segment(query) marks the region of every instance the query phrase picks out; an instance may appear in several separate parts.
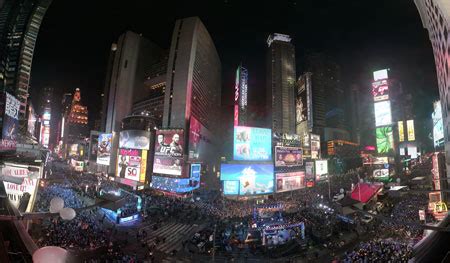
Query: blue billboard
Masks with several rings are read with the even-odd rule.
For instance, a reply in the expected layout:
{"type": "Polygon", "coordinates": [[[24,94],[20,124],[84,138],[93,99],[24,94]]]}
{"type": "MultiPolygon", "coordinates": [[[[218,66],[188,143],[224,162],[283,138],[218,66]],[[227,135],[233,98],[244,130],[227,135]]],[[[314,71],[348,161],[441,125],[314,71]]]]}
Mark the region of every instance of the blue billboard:
{"type": "Polygon", "coordinates": [[[221,175],[220,179],[223,181],[224,187],[224,195],[248,195],[269,194],[274,192],[274,168],[272,164],[221,164],[221,175]]]}
{"type": "Polygon", "coordinates": [[[200,187],[200,178],[201,164],[191,164],[190,178],[175,178],[159,176],[152,176],[151,187],[159,190],[166,191],[174,193],[184,193],[192,191],[200,187]]]}
{"type": "Polygon", "coordinates": [[[234,126],[234,143],[233,156],[234,160],[261,161],[268,161],[272,159],[272,133],[271,129],[256,128],[250,127],[238,126],[234,126]]]}

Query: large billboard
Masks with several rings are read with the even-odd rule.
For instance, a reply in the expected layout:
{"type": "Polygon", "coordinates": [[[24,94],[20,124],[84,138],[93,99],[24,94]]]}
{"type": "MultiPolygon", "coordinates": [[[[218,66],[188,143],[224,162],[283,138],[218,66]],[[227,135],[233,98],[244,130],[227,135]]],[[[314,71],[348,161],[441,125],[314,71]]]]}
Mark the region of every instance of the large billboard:
{"type": "Polygon", "coordinates": [[[151,187],[157,189],[170,192],[177,193],[184,193],[192,191],[200,187],[200,178],[201,164],[191,164],[191,170],[189,178],[176,178],[156,176],[152,176],[151,187]]]}
{"type": "Polygon", "coordinates": [[[256,128],[250,127],[238,126],[234,126],[234,150],[233,152],[234,160],[262,161],[268,161],[272,159],[272,134],[271,129],[256,128]]]}
{"type": "Polygon", "coordinates": [[[284,167],[301,166],[303,165],[302,150],[301,148],[297,147],[284,147],[278,146],[276,147],[275,148],[275,157],[276,155],[275,166],[278,167],[284,167]]]}
{"type": "Polygon", "coordinates": [[[97,164],[108,165],[110,164],[111,149],[112,141],[112,134],[107,133],[109,134],[99,134],[98,139],[97,161],[97,164]]]}
{"type": "Polygon", "coordinates": [[[230,194],[230,192],[238,192],[239,195],[249,195],[268,194],[273,193],[274,189],[274,169],[273,165],[269,164],[221,164],[221,174],[220,178],[224,183],[224,190],[228,190],[223,194],[230,194]],[[238,181],[240,184],[234,183],[230,183],[226,181],[238,181]],[[236,184],[238,187],[237,189],[231,190],[233,184],[236,188],[236,184]]]}
{"type": "Polygon", "coordinates": [[[118,158],[116,172],[116,176],[122,178],[129,179],[135,181],[145,182],[146,169],[147,157],[147,150],[133,149],[127,149],[119,148],[118,153],[118,158]]]}
{"type": "Polygon", "coordinates": [[[300,189],[305,187],[305,172],[303,171],[297,171],[299,172],[278,173],[276,175],[276,192],[283,192],[295,190],[300,189]]]}
{"type": "Polygon", "coordinates": [[[390,101],[380,101],[382,102],[378,102],[374,103],[374,109],[376,126],[378,127],[380,126],[391,125],[392,121],[391,114],[391,108],[390,101]]]}
{"type": "Polygon", "coordinates": [[[381,69],[383,70],[374,71],[373,74],[374,81],[386,79],[388,79],[388,69],[381,69]]]}
{"type": "Polygon", "coordinates": [[[399,142],[401,142],[405,141],[404,130],[404,122],[402,121],[398,121],[398,128],[399,138],[399,142]]]}
{"type": "Polygon", "coordinates": [[[393,131],[391,127],[387,126],[389,127],[377,127],[376,130],[376,134],[377,152],[380,153],[388,153],[392,150],[394,149],[393,131]]]}
{"type": "Polygon", "coordinates": [[[141,130],[126,130],[120,132],[119,143],[119,148],[133,149],[148,150],[149,150],[150,146],[150,132],[141,130]]]}
{"type": "Polygon", "coordinates": [[[298,125],[303,122],[308,120],[307,119],[307,97],[306,82],[306,78],[301,78],[299,81],[299,85],[297,93],[296,102],[296,125],[298,125]]]}
{"type": "Polygon", "coordinates": [[[372,93],[374,100],[374,101],[378,101],[387,100],[389,99],[389,94],[388,96],[389,89],[388,85],[387,80],[380,80],[372,83],[372,93]]]}
{"type": "Polygon", "coordinates": [[[320,153],[321,149],[320,142],[320,137],[319,135],[311,134],[310,136],[311,154],[311,159],[319,159],[321,155],[320,153]]]}
{"type": "Polygon", "coordinates": [[[195,118],[192,115],[190,119],[189,137],[189,141],[188,156],[189,160],[194,161],[194,162],[203,156],[209,153],[207,151],[210,144],[211,146],[211,134],[208,129],[207,129],[195,118]]]}
{"type": "Polygon", "coordinates": [[[382,169],[377,169],[373,170],[373,176],[375,179],[379,179],[389,177],[389,170],[388,168],[384,168],[382,169]]]}
{"type": "Polygon", "coordinates": [[[328,164],[327,160],[316,160],[315,163],[315,170],[316,180],[320,180],[323,179],[324,176],[328,174],[328,164]]]}
{"type": "Polygon", "coordinates": [[[408,120],[406,121],[407,127],[408,142],[409,141],[415,141],[415,135],[414,124],[414,120],[408,120]]]}
{"type": "Polygon", "coordinates": [[[438,147],[443,145],[444,141],[444,132],[442,114],[442,110],[440,101],[436,101],[435,103],[434,101],[434,112],[432,113],[433,127],[433,135],[434,147],[438,147]]]}
{"type": "Polygon", "coordinates": [[[308,161],[309,162],[305,162],[305,178],[306,184],[309,188],[310,187],[314,186],[315,179],[314,166],[314,162],[308,161]]]}
{"type": "Polygon", "coordinates": [[[0,150],[14,150],[16,147],[17,139],[17,135],[19,128],[19,115],[18,117],[20,106],[20,101],[10,94],[5,91],[4,109],[0,109],[0,114],[3,114],[2,129],[2,135],[1,139],[0,150]]]}
{"type": "Polygon", "coordinates": [[[160,130],[156,131],[155,154],[153,168],[153,172],[157,174],[162,174],[176,176],[181,176],[182,174],[183,160],[184,134],[183,130],[179,129],[173,130],[160,130]]]}
{"type": "Polygon", "coordinates": [[[35,135],[35,131],[36,123],[37,119],[35,111],[32,105],[30,104],[28,107],[28,113],[27,126],[27,130],[30,135],[34,137],[35,135]]]}
{"type": "Polygon", "coordinates": [[[90,136],[89,153],[89,161],[94,161],[96,162],[98,154],[98,140],[99,138],[97,134],[91,133],[90,136]]]}

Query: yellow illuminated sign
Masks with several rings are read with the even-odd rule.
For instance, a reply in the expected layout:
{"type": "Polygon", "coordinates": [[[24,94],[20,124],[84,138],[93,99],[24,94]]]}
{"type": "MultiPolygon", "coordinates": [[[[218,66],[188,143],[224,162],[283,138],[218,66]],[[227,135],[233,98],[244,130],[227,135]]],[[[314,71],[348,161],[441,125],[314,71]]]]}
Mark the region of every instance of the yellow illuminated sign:
{"type": "Polygon", "coordinates": [[[145,182],[146,173],[147,163],[147,150],[142,150],[141,163],[140,176],[139,181],[141,182],[145,182]]]}
{"type": "Polygon", "coordinates": [[[414,120],[407,120],[407,127],[408,141],[414,141],[415,139],[414,122],[414,120]]]}
{"type": "Polygon", "coordinates": [[[399,138],[399,142],[403,142],[405,140],[404,133],[404,126],[403,121],[398,121],[398,128],[399,138]]]}

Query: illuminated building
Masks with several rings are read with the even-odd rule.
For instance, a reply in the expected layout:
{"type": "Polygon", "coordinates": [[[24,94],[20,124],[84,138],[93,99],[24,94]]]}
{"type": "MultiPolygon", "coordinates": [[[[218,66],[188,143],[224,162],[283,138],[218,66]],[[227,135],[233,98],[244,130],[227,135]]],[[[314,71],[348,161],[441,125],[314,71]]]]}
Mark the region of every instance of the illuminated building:
{"type": "Polygon", "coordinates": [[[219,134],[221,85],[221,63],[212,39],[204,25],[197,16],[177,20],[173,31],[167,70],[163,120],[163,128],[183,128],[186,140],[191,144],[184,148],[184,153],[191,162],[201,161],[205,163],[204,167],[212,174],[219,168],[213,164],[218,160],[218,151],[215,147],[215,137],[219,134]],[[199,151],[194,151],[194,147],[199,151]]]}
{"type": "Polygon", "coordinates": [[[52,128],[51,130],[53,120],[52,115],[53,92],[53,88],[49,86],[43,88],[41,92],[41,96],[40,101],[39,110],[41,117],[41,122],[39,136],[39,143],[43,145],[43,146],[47,148],[54,143],[50,140],[51,136],[52,128]]]}
{"type": "Polygon", "coordinates": [[[61,133],[62,135],[63,144],[65,147],[66,151],[70,151],[72,146],[76,144],[82,144],[89,135],[88,124],[88,112],[87,107],[81,104],[81,94],[79,89],[77,88],[74,93],[70,106],[70,110],[66,112],[63,118],[64,120],[62,127],[63,128],[61,133]]]}
{"type": "Polygon", "coordinates": [[[275,33],[269,36],[267,40],[268,45],[266,67],[267,65],[266,96],[270,126],[274,132],[295,134],[295,96],[294,87],[296,79],[295,48],[291,41],[291,37],[287,35],[275,33]]]}
{"type": "Polygon", "coordinates": [[[7,91],[13,93],[21,101],[20,112],[20,119],[25,120],[27,100],[29,95],[29,86],[32,62],[35,45],[41,23],[47,10],[52,0],[7,0],[0,3],[0,91],[7,91]]]}

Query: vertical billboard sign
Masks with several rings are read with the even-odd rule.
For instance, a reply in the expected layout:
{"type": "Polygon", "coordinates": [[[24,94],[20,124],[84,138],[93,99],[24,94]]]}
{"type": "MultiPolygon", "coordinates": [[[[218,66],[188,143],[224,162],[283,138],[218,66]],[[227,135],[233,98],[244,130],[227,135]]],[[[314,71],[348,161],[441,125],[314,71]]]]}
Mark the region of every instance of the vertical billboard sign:
{"type": "Polygon", "coordinates": [[[444,144],[444,131],[443,127],[442,110],[440,101],[436,101],[435,103],[434,101],[434,112],[432,113],[433,127],[433,135],[434,147],[438,147],[444,144]]]}
{"type": "Polygon", "coordinates": [[[374,109],[376,126],[378,127],[380,126],[391,125],[392,121],[391,114],[391,108],[390,101],[380,101],[382,102],[378,102],[374,103],[374,109]]]}
{"type": "Polygon", "coordinates": [[[268,161],[272,159],[272,134],[271,129],[256,128],[250,127],[238,126],[234,126],[234,139],[233,152],[234,160],[261,161],[268,161]]]}
{"type": "Polygon", "coordinates": [[[121,178],[130,179],[130,180],[144,182],[145,180],[146,165],[147,159],[147,150],[133,149],[129,149],[119,148],[118,153],[118,160],[116,170],[116,176],[121,178]]]}
{"type": "Polygon", "coordinates": [[[389,153],[393,148],[394,144],[392,127],[388,126],[386,127],[377,127],[376,130],[376,139],[377,149],[378,153],[389,153]]]}
{"type": "Polygon", "coordinates": [[[387,81],[387,79],[382,80],[376,81],[372,83],[372,94],[375,102],[389,99],[389,94],[388,96],[389,89],[387,81]]]}
{"type": "Polygon", "coordinates": [[[29,134],[33,137],[35,136],[35,134],[36,120],[37,120],[33,106],[30,104],[28,108],[29,112],[28,113],[27,126],[27,130],[29,134]]]}
{"type": "Polygon", "coordinates": [[[414,121],[415,120],[407,120],[407,127],[408,141],[414,141],[415,139],[414,121]]]}
{"type": "Polygon", "coordinates": [[[315,178],[314,167],[314,162],[305,162],[305,176],[306,186],[309,187],[313,187],[314,185],[315,178]]]}
{"type": "Polygon", "coordinates": [[[97,160],[98,152],[98,136],[97,134],[93,134],[91,133],[90,137],[89,154],[89,161],[95,161],[97,160]]]}
{"type": "Polygon", "coordinates": [[[0,108],[0,114],[3,114],[2,129],[2,136],[1,141],[0,150],[14,150],[16,147],[17,139],[17,135],[19,127],[19,115],[18,117],[20,106],[20,101],[10,94],[5,91],[4,105],[4,109],[0,108]]]}
{"type": "Polygon", "coordinates": [[[173,130],[160,130],[156,131],[155,155],[154,159],[153,170],[154,173],[161,174],[176,176],[181,176],[182,174],[183,161],[184,133],[182,129],[177,129],[173,130]]]}
{"type": "Polygon", "coordinates": [[[112,134],[107,133],[109,134],[99,134],[98,141],[97,160],[97,164],[105,165],[109,165],[110,163],[111,150],[112,138],[112,134]]]}
{"type": "Polygon", "coordinates": [[[234,126],[239,126],[239,87],[239,83],[240,67],[238,67],[236,71],[235,87],[234,92],[234,126]]]}
{"type": "MultiPolygon", "coordinates": [[[[302,77],[299,81],[296,102],[296,122],[297,128],[300,123],[307,121],[307,99],[306,82],[305,78],[302,77]]],[[[298,132],[298,127],[297,130],[298,132]]]]}
{"type": "Polygon", "coordinates": [[[398,121],[398,128],[399,138],[399,142],[403,142],[405,140],[404,131],[404,125],[403,121],[398,121]]]}
{"type": "Polygon", "coordinates": [[[328,164],[327,160],[316,160],[315,163],[315,170],[316,180],[320,180],[325,178],[325,177],[328,173],[328,164]]]}
{"type": "Polygon", "coordinates": [[[311,159],[319,159],[321,155],[320,154],[321,149],[320,146],[320,137],[319,135],[311,134],[310,136],[311,144],[310,142],[311,148],[311,159]]]}

